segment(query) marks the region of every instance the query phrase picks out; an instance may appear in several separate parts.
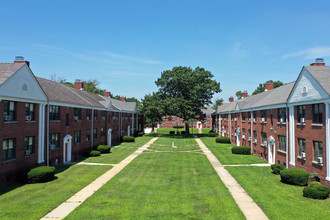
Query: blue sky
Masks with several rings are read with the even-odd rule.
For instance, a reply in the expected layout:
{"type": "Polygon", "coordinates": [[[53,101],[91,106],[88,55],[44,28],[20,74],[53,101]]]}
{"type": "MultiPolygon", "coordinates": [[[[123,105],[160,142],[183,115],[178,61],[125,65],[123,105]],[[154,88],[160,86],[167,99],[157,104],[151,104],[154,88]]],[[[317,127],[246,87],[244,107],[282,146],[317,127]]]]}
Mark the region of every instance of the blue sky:
{"type": "Polygon", "coordinates": [[[290,82],[296,79],[303,65],[308,65],[318,57],[323,57],[326,63],[330,61],[330,1],[283,1],[255,0],[243,1],[181,1],[177,0],[157,1],[117,1],[81,0],[77,1],[59,0],[38,1],[2,0],[0,18],[0,62],[13,62],[15,56],[20,55],[31,62],[31,68],[35,75],[49,79],[52,73],[73,82],[76,79],[99,79],[101,88],[123,96],[143,98],[145,94],[158,90],[154,83],[162,72],[176,66],[203,67],[212,72],[216,80],[221,83],[222,92],[213,98],[224,98],[226,102],[237,90],[247,90],[250,95],[259,84],[270,79],[290,82]]]}

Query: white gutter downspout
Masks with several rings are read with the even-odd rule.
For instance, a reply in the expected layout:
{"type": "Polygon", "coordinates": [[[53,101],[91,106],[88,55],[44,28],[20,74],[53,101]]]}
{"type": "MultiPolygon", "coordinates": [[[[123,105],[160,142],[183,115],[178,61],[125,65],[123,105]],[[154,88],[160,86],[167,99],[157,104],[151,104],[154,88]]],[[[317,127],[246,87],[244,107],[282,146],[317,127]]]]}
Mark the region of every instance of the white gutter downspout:
{"type": "Polygon", "coordinates": [[[289,138],[288,140],[289,134],[289,130],[288,115],[288,106],[286,102],[286,107],[285,111],[286,115],[286,168],[288,168],[289,158],[288,160],[289,154],[289,150],[288,152],[289,144],[288,142],[289,138]]]}
{"type": "Polygon", "coordinates": [[[251,154],[253,154],[253,144],[254,140],[253,133],[253,122],[254,120],[253,116],[253,112],[251,108],[250,117],[251,115],[250,120],[251,126],[250,131],[250,135],[251,141],[250,139],[251,150],[251,154]]]}
{"type": "Polygon", "coordinates": [[[132,114],[132,136],[134,136],[134,111],[132,114]]]}
{"type": "Polygon", "coordinates": [[[228,114],[229,124],[229,136],[231,141],[231,135],[232,137],[231,132],[232,132],[231,127],[231,114],[229,110],[228,114]]]}
{"type": "Polygon", "coordinates": [[[49,124],[50,124],[49,120],[50,116],[49,115],[50,113],[49,100],[47,97],[47,145],[46,143],[47,149],[47,166],[49,166],[49,158],[50,160],[49,155],[49,131],[50,133],[49,124]]]}
{"type": "Polygon", "coordinates": [[[91,124],[91,133],[90,131],[91,139],[91,149],[93,149],[94,133],[93,125],[94,117],[94,108],[91,109],[92,111],[91,119],[92,117],[91,124]]]}

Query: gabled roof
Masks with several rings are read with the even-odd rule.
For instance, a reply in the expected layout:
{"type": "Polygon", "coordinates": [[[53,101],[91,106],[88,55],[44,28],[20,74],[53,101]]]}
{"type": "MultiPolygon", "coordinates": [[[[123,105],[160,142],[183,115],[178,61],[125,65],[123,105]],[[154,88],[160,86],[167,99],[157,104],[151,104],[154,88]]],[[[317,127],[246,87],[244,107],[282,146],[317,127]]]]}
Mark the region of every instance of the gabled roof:
{"type": "Polygon", "coordinates": [[[329,96],[330,94],[330,66],[304,66],[310,73],[318,82],[328,94],[329,96]]]}
{"type": "Polygon", "coordinates": [[[213,108],[209,107],[207,108],[205,108],[201,109],[204,114],[206,114],[207,117],[210,117],[208,116],[215,112],[215,111],[213,108]]]}
{"type": "Polygon", "coordinates": [[[117,100],[112,98],[110,98],[110,100],[113,106],[120,110],[132,112],[136,112],[137,110],[137,106],[136,102],[122,102],[121,100],[117,100]]]}
{"type": "Polygon", "coordinates": [[[9,78],[21,68],[24,64],[25,63],[0,63],[0,85],[1,85],[9,78]]]}

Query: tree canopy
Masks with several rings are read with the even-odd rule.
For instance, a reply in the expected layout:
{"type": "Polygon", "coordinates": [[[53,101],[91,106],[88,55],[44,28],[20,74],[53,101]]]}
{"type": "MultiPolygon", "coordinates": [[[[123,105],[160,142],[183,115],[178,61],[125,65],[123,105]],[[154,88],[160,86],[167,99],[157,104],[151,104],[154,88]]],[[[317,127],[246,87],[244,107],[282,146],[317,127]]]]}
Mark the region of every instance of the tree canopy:
{"type": "Polygon", "coordinates": [[[252,94],[253,95],[260,93],[264,91],[265,91],[265,84],[268,83],[272,83],[274,84],[274,88],[276,88],[282,86],[284,83],[282,81],[278,80],[278,81],[269,80],[267,81],[266,82],[262,84],[260,83],[259,85],[252,94]]]}
{"type": "Polygon", "coordinates": [[[218,99],[220,98],[216,99],[216,100],[213,105],[212,107],[215,111],[216,110],[218,105],[220,105],[224,102],[223,98],[218,99]]]}
{"type": "Polygon", "coordinates": [[[151,94],[146,94],[144,98],[142,100],[142,113],[144,117],[145,123],[151,126],[153,131],[157,123],[162,120],[162,116],[165,114],[164,111],[163,101],[159,95],[158,93],[153,93],[151,94]]]}
{"type": "Polygon", "coordinates": [[[241,92],[240,90],[236,92],[235,95],[237,98],[237,99],[241,99],[242,97],[242,90],[241,92]]]}
{"type": "MultiPolygon", "coordinates": [[[[196,67],[194,70],[189,67],[177,66],[179,67],[174,67],[170,70],[163,71],[160,78],[157,79],[155,83],[159,88],[159,95],[164,100],[165,114],[177,115],[179,117],[184,119],[184,121],[188,121],[191,119],[195,119],[198,115],[202,121],[204,119],[204,115],[201,110],[203,107],[211,104],[211,100],[214,94],[221,92],[220,85],[216,80],[212,80],[213,76],[210,71],[208,71],[200,67],[196,67]]],[[[189,126],[186,122],[186,134],[189,134],[189,126]]]]}

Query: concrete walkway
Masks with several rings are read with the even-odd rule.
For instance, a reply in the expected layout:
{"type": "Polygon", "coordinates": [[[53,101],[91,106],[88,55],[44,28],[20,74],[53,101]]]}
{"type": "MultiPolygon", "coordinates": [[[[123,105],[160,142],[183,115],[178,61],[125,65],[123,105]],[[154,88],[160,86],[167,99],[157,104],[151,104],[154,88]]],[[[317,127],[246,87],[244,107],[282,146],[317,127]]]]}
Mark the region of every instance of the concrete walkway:
{"type": "Polygon", "coordinates": [[[202,134],[203,133],[202,128],[198,128],[199,135],[200,134],[202,134]]]}
{"type": "Polygon", "coordinates": [[[92,195],[118,173],[127,165],[132,161],[146,149],[155,141],[159,138],[157,137],[151,140],[133,153],[123,160],[118,164],[117,164],[111,169],[95,180],[87,186],[78,192],[66,201],[42,218],[42,220],[57,219],[63,219],[68,215],[77,207],[83,203],[86,199],[92,195]]]}
{"type": "Polygon", "coordinates": [[[230,174],[213,154],[205,145],[200,139],[196,137],[195,139],[199,145],[217,173],[221,180],[225,185],[243,213],[248,220],[266,220],[268,219],[264,212],[261,209],[237,182],[230,174]]]}

